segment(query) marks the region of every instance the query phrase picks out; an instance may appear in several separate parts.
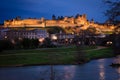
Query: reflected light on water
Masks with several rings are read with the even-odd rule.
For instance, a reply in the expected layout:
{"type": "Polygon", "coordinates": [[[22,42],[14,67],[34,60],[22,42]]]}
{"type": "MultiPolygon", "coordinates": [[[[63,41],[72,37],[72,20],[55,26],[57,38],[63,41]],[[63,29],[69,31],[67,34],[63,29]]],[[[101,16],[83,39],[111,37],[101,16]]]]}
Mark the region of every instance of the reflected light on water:
{"type": "Polygon", "coordinates": [[[98,66],[100,71],[99,72],[99,79],[101,80],[105,80],[105,71],[104,64],[105,60],[103,59],[102,59],[98,60],[98,61],[100,65],[98,66]]]}
{"type": "Polygon", "coordinates": [[[120,65],[120,56],[116,56],[118,57],[115,57],[113,63],[119,63],[120,65]]]}
{"type": "Polygon", "coordinates": [[[116,68],[116,70],[119,76],[118,80],[120,80],[120,68],[116,68]]]}
{"type": "Polygon", "coordinates": [[[120,75],[120,68],[117,68],[117,71],[120,75]]]}
{"type": "Polygon", "coordinates": [[[66,67],[68,66],[64,67],[65,73],[64,74],[64,78],[66,78],[62,80],[72,80],[74,76],[75,72],[76,66],[66,67]]]}
{"type": "Polygon", "coordinates": [[[113,68],[110,66],[109,65],[113,62],[114,58],[109,58],[111,59],[107,58],[109,59],[101,59],[93,61],[90,62],[83,65],[56,65],[52,67],[50,66],[52,65],[38,66],[21,67],[20,67],[0,68],[0,80],[120,80],[120,68],[113,68]],[[52,75],[53,77],[53,78],[51,77],[52,75]]]}
{"type": "MultiPolygon", "coordinates": [[[[120,65],[120,55],[114,58],[114,62],[112,63],[119,63],[120,65]]],[[[120,80],[120,67],[118,68],[116,68],[116,70],[118,74],[119,78],[117,79],[120,80]]]]}

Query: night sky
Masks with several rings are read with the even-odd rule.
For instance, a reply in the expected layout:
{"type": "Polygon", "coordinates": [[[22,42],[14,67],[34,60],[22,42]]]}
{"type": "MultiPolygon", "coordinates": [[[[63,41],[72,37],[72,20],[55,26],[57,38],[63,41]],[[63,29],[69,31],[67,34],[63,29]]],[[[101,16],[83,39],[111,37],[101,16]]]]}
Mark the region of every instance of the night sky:
{"type": "Polygon", "coordinates": [[[100,22],[104,22],[106,19],[105,15],[104,17],[104,12],[106,9],[106,8],[103,2],[101,1],[103,0],[0,0],[0,23],[1,23],[5,20],[15,18],[17,16],[21,16],[23,18],[29,18],[27,17],[38,18],[45,17],[47,19],[51,19],[51,17],[54,13],[57,16],[74,16],[79,13],[80,14],[87,14],[87,17],[90,21],[93,18],[95,21],[100,22]]]}

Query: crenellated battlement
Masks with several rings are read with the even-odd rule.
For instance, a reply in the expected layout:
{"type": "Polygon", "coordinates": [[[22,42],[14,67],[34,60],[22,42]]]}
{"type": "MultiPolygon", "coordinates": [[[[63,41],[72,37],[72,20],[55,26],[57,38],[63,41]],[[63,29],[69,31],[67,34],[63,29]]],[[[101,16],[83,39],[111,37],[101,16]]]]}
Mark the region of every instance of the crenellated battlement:
{"type": "Polygon", "coordinates": [[[73,17],[63,17],[63,19],[53,19],[49,20],[42,17],[43,18],[37,19],[33,18],[23,19],[18,18],[10,20],[8,20],[4,21],[4,27],[11,27],[9,28],[18,27],[47,27],[54,26],[65,27],[63,28],[68,27],[73,27],[80,26],[82,30],[83,29],[86,29],[91,26],[96,27],[94,28],[98,28],[104,30],[106,29],[107,31],[107,29],[112,30],[114,29],[114,26],[113,25],[109,25],[103,24],[105,25],[96,23],[95,24],[94,20],[90,21],[87,20],[86,14],[82,14],[84,15],[79,15],[75,17],[71,16],[73,17]]]}

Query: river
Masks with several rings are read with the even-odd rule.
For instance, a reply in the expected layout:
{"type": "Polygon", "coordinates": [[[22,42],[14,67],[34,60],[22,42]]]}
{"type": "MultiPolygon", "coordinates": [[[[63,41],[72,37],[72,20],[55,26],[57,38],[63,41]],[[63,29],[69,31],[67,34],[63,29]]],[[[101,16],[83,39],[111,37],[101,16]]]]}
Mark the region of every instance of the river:
{"type": "MultiPolygon", "coordinates": [[[[35,66],[18,67],[12,67],[0,68],[0,80],[120,80],[120,68],[113,68],[110,66],[109,66],[112,62],[116,61],[115,58],[108,58],[106,59],[102,59],[94,60],[88,63],[81,65],[54,65],[53,67],[53,65],[35,66]]],[[[118,61],[120,61],[119,59],[118,61]]]]}

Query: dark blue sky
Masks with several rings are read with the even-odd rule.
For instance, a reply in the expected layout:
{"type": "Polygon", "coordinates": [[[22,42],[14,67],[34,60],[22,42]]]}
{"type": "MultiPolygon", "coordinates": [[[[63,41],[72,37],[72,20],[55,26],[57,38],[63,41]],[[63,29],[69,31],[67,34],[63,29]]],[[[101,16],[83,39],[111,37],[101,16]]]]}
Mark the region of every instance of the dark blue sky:
{"type": "Polygon", "coordinates": [[[34,17],[39,18],[44,17],[48,19],[51,19],[51,17],[54,13],[57,16],[74,16],[78,13],[81,14],[85,14],[83,13],[87,14],[87,17],[89,20],[93,18],[96,21],[100,22],[104,22],[106,19],[105,15],[104,17],[104,12],[106,8],[105,7],[103,2],[101,1],[103,0],[1,0],[0,3],[0,22],[4,22],[3,21],[8,19],[15,18],[17,16],[21,16],[23,18],[27,18],[29,17],[36,18],[34,17]]]}

